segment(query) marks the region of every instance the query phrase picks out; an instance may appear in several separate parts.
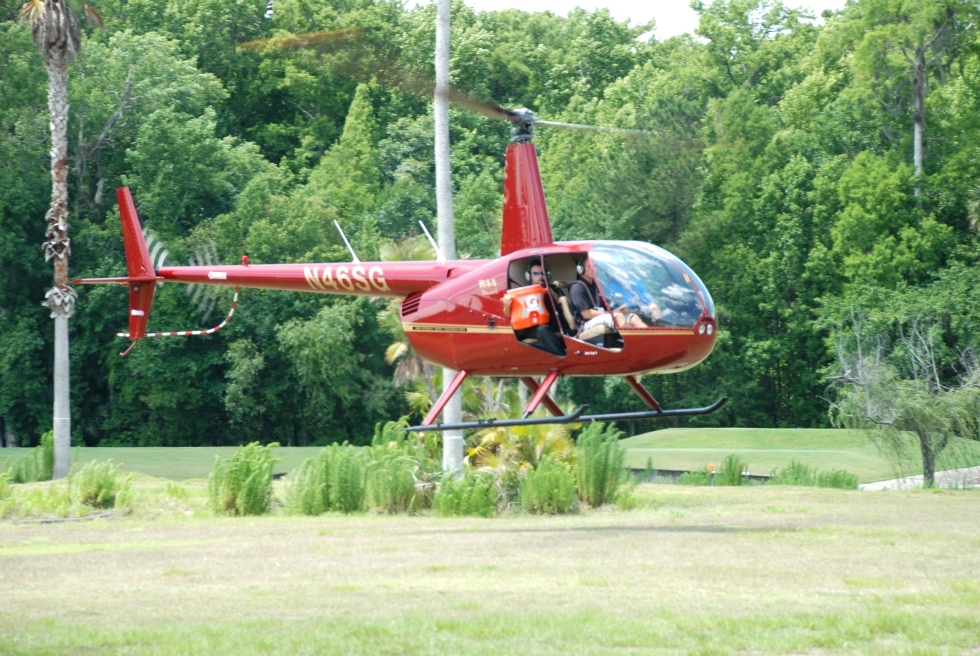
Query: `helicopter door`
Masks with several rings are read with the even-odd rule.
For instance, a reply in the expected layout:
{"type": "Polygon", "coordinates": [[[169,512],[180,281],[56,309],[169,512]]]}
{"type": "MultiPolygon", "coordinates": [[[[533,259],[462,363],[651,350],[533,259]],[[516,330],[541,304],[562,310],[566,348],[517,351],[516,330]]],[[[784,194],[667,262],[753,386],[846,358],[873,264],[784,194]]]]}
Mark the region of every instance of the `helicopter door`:
{"type": "Polygon", "coordinates": [[[551,285],[563,324],[562,330],[580,340],[602,348],[613,350],[620,349],[625,345],[618,328],[622,319],[611,312],[597,281],[590,285],[585,279],[589,274],[586,256],[569,254],[551,255],[546,260],[551,285]],[[603,310],[603,314],[580,322],[574,310],[576,303],[581,307],[603,310]]]}
{"type": "Polygon", "coordinates": [[[510,318],[511,326],[518,340],[527,345],[563,357],[566,351],[553,301],[549,292],[547,278],[540,258],[525,258],[510,263],[508,271],[508,290],[505,296],[504,307],[510,318]]]}

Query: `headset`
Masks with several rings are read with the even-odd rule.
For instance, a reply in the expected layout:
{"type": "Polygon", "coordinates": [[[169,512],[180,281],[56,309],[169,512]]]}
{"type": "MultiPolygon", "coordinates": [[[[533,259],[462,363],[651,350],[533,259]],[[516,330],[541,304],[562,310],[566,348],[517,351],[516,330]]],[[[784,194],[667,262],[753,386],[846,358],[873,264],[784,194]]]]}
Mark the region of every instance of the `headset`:
{"type": "Polygon", "coordinates": [[[579,276],[583,275],[585,271],[585,259],[583,259],[576,264],[576,271],[579,276]]]}
{"type": "MultiPolygon", "coordinates": [[[[543,266],[539,260],[535,259],[530,262],[527,266],[524,272],[524,280],[527,282],[531,282],[532,278],[531,273],[531,269],[535,266],[543,266]]],[[[546,279],[551,279],[551,273],[549,269],[543,268],[543,272],[546,279]]]]}

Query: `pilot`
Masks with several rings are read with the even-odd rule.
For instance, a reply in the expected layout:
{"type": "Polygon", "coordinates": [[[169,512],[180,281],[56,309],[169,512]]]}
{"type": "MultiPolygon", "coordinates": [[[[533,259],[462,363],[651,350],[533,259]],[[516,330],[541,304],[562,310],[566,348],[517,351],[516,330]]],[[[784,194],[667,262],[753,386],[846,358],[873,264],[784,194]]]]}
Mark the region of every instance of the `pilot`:
{"type": "MultiPolygon", "coordinates": [[[[587,258],[579,266],[579,277],[577,282],[570,287],[569,294],[569,302],[577,324],[581,333],[601,324],[613,330],[619,327],[643,328],[648,326],[637,313],[627,312],[625,307],[610,312],[603,306],[602,301],[595,278],[595,271],[591,259],[587,258]]],[[[649,309],[654,322],[660,318],[659,308],[655,304],[649,309]]]]}

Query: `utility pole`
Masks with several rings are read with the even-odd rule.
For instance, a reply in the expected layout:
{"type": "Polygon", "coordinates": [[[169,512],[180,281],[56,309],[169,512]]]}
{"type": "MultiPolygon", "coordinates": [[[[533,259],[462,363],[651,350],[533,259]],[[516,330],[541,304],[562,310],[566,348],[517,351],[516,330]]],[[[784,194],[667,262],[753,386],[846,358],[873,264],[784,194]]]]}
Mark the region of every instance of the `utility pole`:
{"type": "MultiPolygon", "coordinates": [[[[435,178],[437,209],[438,241],[443,257],[450,260],[456,258],[451,181],[449,129],[449,71],[450,49],[450,0],[436,0],[435,86],[434,101],[435,145],[435,178]]],[[[461,470],[463,462],[463,438],[461,430],[443,432],[443,471],[461,470]]],[[[443,423],[458,423],[462,421],[461,389],[457,391],[443,409],[443,423]]],[[[450,384],[456,372],[447,368],[443,368],[443,391],[450,384]]]]}

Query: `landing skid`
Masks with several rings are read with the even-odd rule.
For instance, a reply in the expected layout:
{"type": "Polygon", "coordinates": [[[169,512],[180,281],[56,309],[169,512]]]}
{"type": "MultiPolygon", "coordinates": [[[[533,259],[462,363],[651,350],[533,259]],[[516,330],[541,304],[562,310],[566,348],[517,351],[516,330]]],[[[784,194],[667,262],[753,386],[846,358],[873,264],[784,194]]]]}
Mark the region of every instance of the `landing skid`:
{"type": "Polygon", "coordinates": [[[436,424],[407,427],[405,431],[439,431],[497,427],[596,422],[643,419],[663,419],[681,417],[706,415],[716,411],[727,403],[728,397],[721,397],[711,405],[698,408],[688,408],[669,410],[661,409],[635,412],[583,415],[588,405],[582,405],[570,414],[556,417],[505,419],[501,420],[492,418],[453,424],[436,424]]]}

